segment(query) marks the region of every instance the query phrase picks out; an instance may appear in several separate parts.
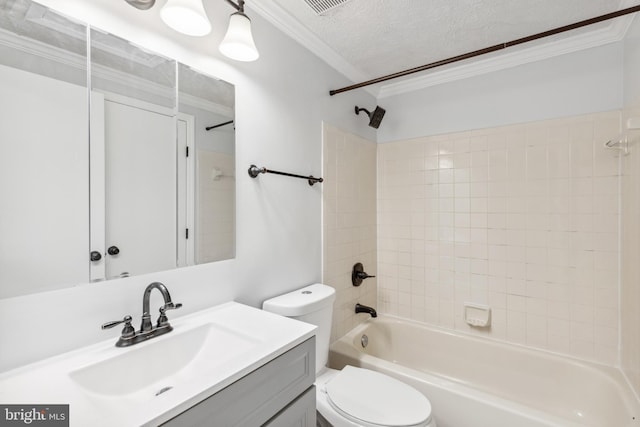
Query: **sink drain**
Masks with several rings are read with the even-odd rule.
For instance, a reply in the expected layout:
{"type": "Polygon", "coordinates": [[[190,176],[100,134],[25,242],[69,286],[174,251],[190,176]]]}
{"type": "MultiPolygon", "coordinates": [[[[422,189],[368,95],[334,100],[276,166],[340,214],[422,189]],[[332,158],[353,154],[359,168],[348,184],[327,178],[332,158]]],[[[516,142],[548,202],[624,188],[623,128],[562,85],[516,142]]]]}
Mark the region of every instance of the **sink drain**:
{"type": "Polygon", "coordinates": [[[158,396],[172,389],[173,388],[172,386],[168,386],[161,389],[154,395],[157,396],[158,396]]]}
{"type": "Polygon", "coordinates": [[[365,334],[363,334],[361,338],[361,344],[363,348],[366,348],[368,344],[368,336],[365,334]]]}

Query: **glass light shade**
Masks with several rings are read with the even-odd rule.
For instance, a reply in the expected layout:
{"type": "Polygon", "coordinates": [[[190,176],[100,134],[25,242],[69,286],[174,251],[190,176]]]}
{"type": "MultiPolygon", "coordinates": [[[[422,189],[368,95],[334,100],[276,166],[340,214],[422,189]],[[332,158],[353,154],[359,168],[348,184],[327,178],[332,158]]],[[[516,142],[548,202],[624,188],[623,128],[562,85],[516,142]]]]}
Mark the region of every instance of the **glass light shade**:
{"type": "Polygon", "coordinates": [[[168,0],[160,12],[161,18],[169,27],[181,33],[191,36],[203,36],[208,34],[211,30],[211,25],[206,14],[201,0],[168,0]]]}
{"type": "Polygon", "coordinates": [[[240,61],[253,61],[258,59],[259,55],[253,39],[250,20],[244,13],[238,12],[231,15],[227,32],[219,47],[220,52],[224,55],[232,59],[240,61]]]}

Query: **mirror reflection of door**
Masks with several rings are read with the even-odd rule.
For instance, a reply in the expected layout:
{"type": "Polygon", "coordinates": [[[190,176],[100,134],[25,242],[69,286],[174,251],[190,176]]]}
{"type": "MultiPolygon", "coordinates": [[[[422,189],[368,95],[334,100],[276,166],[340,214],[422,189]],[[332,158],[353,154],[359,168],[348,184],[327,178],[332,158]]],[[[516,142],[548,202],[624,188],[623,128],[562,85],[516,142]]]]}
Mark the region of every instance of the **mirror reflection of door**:
{"type": "Polygon", "coordinates": [[[177,169],[178,198],[177,215],[177,266],[181,267],[195,264],[194,253],[195,249],[194,242],[196,241],[194,220],[195,202],[195,178],[194,174],[195,166],[195,117],[184,113],[177,113],[177,150],[178,154],[177,169]]]}
{"type": "Polygon", "coordinates": [[[106,278],[132,274],[140,274],[176,268],[176,213],[176,150],[174,117],[163,113],[160,108],[133,102],[129,104],[105,100],[105,163],[106,167],[105,186],[106,190],[105,243],[107,248],[106,263],[106,278]]]}
{"type": "Polygon", "coordinates": [[[92,28],[90,37],[91,57],[91,128],[90,147],[91,169],[91,248],[103,254],[103,259],[91,263],[91,280],[101,280],[148,273],[177,268],[177,212],[176,69],[175,61],[134,45],[128,41],[92,28]]]}

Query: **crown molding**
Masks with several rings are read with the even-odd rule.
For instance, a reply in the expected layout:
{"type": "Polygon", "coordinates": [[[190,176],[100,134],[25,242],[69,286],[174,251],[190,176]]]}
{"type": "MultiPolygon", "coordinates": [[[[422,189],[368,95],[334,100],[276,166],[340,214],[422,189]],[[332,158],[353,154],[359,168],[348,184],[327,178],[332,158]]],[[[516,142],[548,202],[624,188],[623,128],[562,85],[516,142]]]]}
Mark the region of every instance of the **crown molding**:
{"type": "MultiPolygon", "coordinates": [[[[24,37],[20,37],[4,29],[0,29],[0,45],[33,56],[58,63],[73,69],[86,72],[87,68],[87,57],[35,40],[24,37]]],[[[169,100],[176,97],[176,88],[168,87],[128,73],[98,64],[92,63],[91,68],[92,78],[102,79],[109,82],[119,84],[126,83],[140,91],[169,100]]],[[[234,118],[233,108],[206,100],[184,93],[179,93],[179,102],[227,117],[234,118]]]]}
{"type": "Polygon", "coordinates": [[[14,50],[59,63],[77,70],[86,70],[87,61],[86,56],[76,54],[69,51],[34,40],[19,36],[0,27],[0,44],[14,50]]]}
{"type": "MultiPolygon", "coordinates": [[[[621,41],[632,23],[635,14],[620,17],[611,21],[607,27],[598,30],[527,48],[521,48],[511,53],[506,49],[501,53],[490,58],[483,59],[437,71],[423,72],[421,76],[411,77],[401,81],[367,87],[363,88],[379,99],[492,72],[600,46],[621,41]]],[[[324,61],[353,82],[367,81],[373,79],[359,70],[326,44],[274,2],[267,0],[252,0],[251,7],[257,13],[324,61]]],[[[622,0],[619,9],[633,6],[634,0],[622,0]]]]}
{"type": "Polygon", "coordinates": [[[179,96],[179,103],[210,112],[230,119],[234,119],[235,115],[234,109],[230,107],[199,98],[195,96],[181,92],[178,96],[179,96]]]}
{"type": "Polygon", "coordinates": [[[291,16],[288,12],[271,0],[253,0],[248,6],[265,19],[294,40],[306,48],[336,70],[352,81],[362,81],[371,78],[351,64],[298,21],[291,16]]]}
{"type": "MultiPolygon", "coordinates": [[[[87,57],[36,40],[18,36],[4,29],[0,29],[0,45],[2,45],[23,53],[58,63],[76,70],[87,71],[87,57]]],[[[164,97],[168,97],[175,96],[175,88],[166,87],[157,83],[151,82],[143,78],[133,75],[98,64],[92,64],[92,77],[101,78],[110,82],[121,83],[125,81],[131,84],[135,88],[157,95],[164,97]]]]}

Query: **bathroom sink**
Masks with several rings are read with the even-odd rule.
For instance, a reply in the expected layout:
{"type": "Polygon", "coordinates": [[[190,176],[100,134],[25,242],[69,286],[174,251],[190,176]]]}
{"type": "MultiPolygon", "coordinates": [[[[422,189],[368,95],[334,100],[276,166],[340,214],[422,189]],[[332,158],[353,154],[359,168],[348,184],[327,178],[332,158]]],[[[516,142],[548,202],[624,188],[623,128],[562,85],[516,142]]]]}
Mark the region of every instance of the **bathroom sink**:
{"type": "Polygon", "coordinates": [[[159,393],[163,390],[167,391],[177,382],[188,380],[189,375],[197,375],[201,368],[197,364],[205,364],[212,366],[231,360],[244,352],[249,351],[261,342],[257,338],[242,336],[233,333],[219,326],[209,323],[183,332],[175,330],[161,340],[147,342],[119,355],[105,359],[73,371],[70,374],[71,379],[89,391],[99,394],[121,396],[142,391],[149,388],[151,393],[159,393]]]}
{"type": "Polygon", "coordinates": [[[100,343],[0,374],[0,401],[4,404],[45,403],[70,405],[70,426],[148,426],[161,424],[233,383],[268,362],[308,339],[314,334],[314,326],[237,303],[230,302],[199,312],[170,320],[174,329],[169,333],[129,347],[117,347],[113,338],[100,343]]]}

